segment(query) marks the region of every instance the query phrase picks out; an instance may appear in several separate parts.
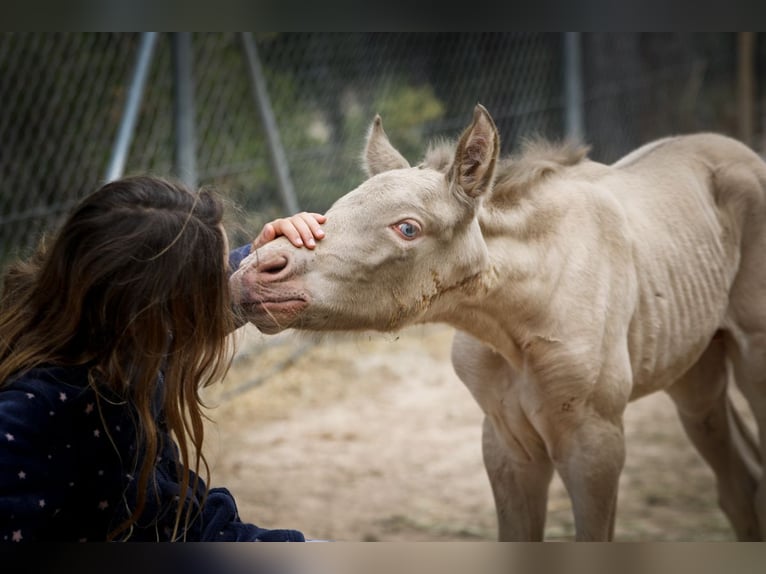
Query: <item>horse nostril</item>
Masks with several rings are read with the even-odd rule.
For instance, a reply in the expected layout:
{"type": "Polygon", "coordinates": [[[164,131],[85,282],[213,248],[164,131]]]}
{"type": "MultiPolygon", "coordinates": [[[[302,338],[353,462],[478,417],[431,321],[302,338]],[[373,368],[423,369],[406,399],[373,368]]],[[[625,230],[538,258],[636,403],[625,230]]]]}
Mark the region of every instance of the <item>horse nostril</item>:
{"type": "Polygon", "coordinates": [[[258,260],[255,266],[256,273],[265,274],[276,275],[285,269],[288,265],[289,261],[287,257],[283,255],[275,255],[262,258],[258,260]]]}

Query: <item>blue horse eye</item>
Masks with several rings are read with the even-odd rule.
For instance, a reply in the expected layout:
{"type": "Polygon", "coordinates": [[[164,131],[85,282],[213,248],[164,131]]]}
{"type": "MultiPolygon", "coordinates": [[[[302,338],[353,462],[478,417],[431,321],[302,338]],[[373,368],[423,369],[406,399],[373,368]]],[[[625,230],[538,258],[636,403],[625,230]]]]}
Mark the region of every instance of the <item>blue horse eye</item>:
{"type": "Polygon", "coordinates": [[[413,238],[417,236],[418,230],[416,226],[411,223],[407,222],[403,222],[398,225],[399,229],[404,236],[408,238],[413,238]]]}

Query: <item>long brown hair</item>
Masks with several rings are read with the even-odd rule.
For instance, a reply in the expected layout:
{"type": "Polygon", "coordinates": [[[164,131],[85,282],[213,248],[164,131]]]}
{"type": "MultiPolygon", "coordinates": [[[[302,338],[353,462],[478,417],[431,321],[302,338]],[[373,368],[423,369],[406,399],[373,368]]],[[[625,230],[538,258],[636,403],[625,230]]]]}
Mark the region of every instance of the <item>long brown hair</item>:
{"type": "MultiPolygon", "coordinates": [[[[223,201],[204,189],[195,194],[178,183],[151,177],[132,177],[108,183],[78,203],[48,247],[42,246],[31,260],[16,263],[7,269],[0,306],[0,386],[12,376],[43,364],[89,365],[89,382],[98,391],[100,384],[131,402],[135,409],[139,444],[144,448],[136,504],[130,517],[109,535],[111,539],[127,531],[145,508],[147,487],[158,452],[158,429],[153,406],[157,394],[158,374],[164,372],[163,408],[168,429],[177,439],[181,457],[181,494],[190,486],[196,491],[201,467],[209,480],[209,469],[201,449],[204,436],[201,388],[222,378],[231,363],[230,332],[234,329],[225,259],[226,240],[222,226],[223,201]],[[189,469],[196,474],[191,482],[189,469]]],[[[179,503],[173,539],[189,524],[192,504],[184,514],[179,503]]]]}

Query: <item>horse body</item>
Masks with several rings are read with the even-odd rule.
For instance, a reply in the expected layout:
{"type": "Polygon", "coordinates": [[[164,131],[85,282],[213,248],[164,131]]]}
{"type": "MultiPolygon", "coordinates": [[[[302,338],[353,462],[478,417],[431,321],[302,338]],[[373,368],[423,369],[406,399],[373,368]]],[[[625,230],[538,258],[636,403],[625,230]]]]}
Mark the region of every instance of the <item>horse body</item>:
{"type": "Polygon", "coordinates": [[[726,398],[728,363],[752,406],[761,429],[766,421],[766,304],[766,276],[755,258],[766,249],[764,214],[766,167],[754,153],[729,138],[708,134],[670,138],[649,144],[609,167],[586,159],[581,148],[531,145],[520,157],[500,160],[498,133],[487,111],[480,107],[454,149],[432,148],[421,165],[413,167],[389,144],[378,118],[372,126],[365,154],[370,179],[335,203],[327,213],[326,237],[314,251],[294,249],[285,239],[271,242],[249,257],[231,279],[234,296],[264,333],[289,328],[316,330],[394,330],[413,323],[443,321],[457,328],[452,354],[454,368],[486,414],[483,438],[484,459],[497,508],[501,540],[542,540],[549,483],[554,471],[560,474],[572,499],[577,540],[605,540],[613,537],[618,481],[625,457],[622,416],[629,401],[657,390],[666,390],[675,401],[686,432],[716,474],[720,502],[740,539],[759,539],[766,513],[757,447],[726,398]]]}
{"type": "Polygon", "coordinates": [[[732,231],[745,229],[745,215],[741,210],[743,198],[756,205],[764,193],[760,186],[727,190],[725,181],[716,180],[730,162],[751,161],[753,173],[764,170],[761,160],[741,144],[713,133],[666,139],[658,148],[649,143],[647,153],[629,162],[618,162],[604,182],[621,204],[632,238],[632,259],[637,281],[637,299],[629,334],[629,343],[634,379],[633,397],[637,397],[668,386],[686,371],[702,353],[716,332],[725,328],[730,291],[739,267],[739,248],[741,237],[732,231]]]}

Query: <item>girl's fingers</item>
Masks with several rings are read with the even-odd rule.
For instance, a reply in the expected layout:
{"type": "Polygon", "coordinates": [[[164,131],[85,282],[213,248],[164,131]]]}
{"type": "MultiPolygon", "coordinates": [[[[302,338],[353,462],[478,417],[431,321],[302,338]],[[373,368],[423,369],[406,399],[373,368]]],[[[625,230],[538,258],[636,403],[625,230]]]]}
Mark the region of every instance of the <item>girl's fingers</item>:
{"type": "Polygon", "coordinates": [[[292,228],[289,233],[286,230],[285,235],[297,246],[304,245],[312,249],[315,245],[315,240],[313,232],[306,218],[301,215],[303,214],[299,214],[289,219],[289,223],[292,228]],[[297,233],[296,241],[292,238],[297,233]]]}
{"type": "Polygon", "coordinates": [[[252,243],[252,248],[256,249],[272,240],[276,238],[277,234],[273,221],[265,225],[260,233],[252,243]]]}
{"type": "Polygon", "coordinates": [[[296,227],[299,231],[305,245],[312,247],[316,244],[315,240],[322,239],[325,235],[320,223],[326,222],[326,217],[320,214],[312,213],[302,213],[297,216],[296,227]]]}
{"type": "Polygon", "coordinates": [[[281,235],[285,236],[291,243],[297,247],[305,246],[311,249],[315,247],[316,241],[323,238],[325,234],[320,225],[328,219],[323,215],[318,213],[302,212],[287,218],[281,218],[266,224],[253,243],[253,248],[256,249],[281,235]]]}

